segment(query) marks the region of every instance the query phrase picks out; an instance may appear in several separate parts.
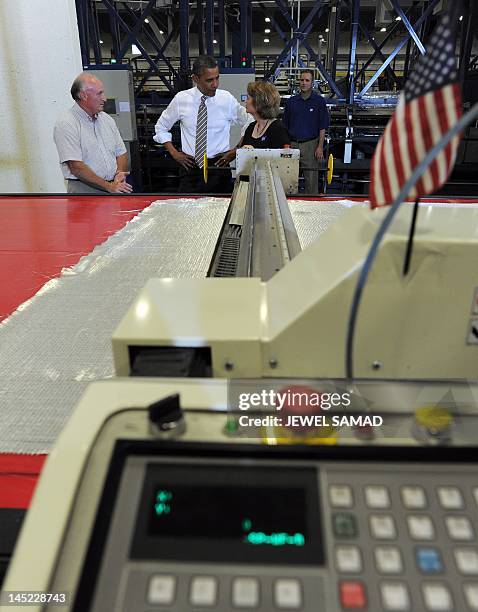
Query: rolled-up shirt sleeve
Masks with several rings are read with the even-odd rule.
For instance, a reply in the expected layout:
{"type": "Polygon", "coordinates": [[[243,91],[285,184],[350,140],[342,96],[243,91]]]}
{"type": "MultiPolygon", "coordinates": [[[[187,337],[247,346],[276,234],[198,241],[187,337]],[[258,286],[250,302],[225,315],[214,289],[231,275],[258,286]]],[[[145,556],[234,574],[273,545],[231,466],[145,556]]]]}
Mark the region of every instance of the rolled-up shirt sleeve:
{"type": "Polygon", "coordinates": [[[72,124],[66,121],[60,121],[55,125],[53,138],[57,148],[60,163],[64,163],[70,161],[83,161],[83,155],[81,147],[79,130],[72,124]]]}
{"type": "Polygon", "coordinates": [[[173,125],[180,119],[179,104],[178,100],[176,96],[162,113],[157,122],[155,128],[155,134],[153,137],[154,141],[160,144],[172,141],[172,135],[170,131],[173,125]]]}
{"type": "Polygon", "coordinates": [[[241,137],[243,137],[246,129],[254,120],[253,116],[247,113],[244,107],[231,94],[231,122],[237,125],[241,126],[241,137]]]}
{"type": "Polygon", "coordinates": [[[244,107],[234,98],[233,99],[232,103],[232,107],[231,118],[233,123],[242,127],[249,122],[249,116],[244,107]]]}
{"type": "Polygon", "coordinates": [[[327,130],[329,128],[330,122],[330,118],[329,114],[328,109],[325,103],[324,103],[320,113],[319,114],[319,131],[323,129],[327,130]]]}

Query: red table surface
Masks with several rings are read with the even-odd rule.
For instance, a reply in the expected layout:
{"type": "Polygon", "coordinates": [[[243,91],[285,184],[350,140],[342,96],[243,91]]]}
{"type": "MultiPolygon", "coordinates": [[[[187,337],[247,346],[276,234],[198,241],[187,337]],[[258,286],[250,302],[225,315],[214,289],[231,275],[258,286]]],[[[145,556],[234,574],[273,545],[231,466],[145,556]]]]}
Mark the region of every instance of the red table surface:
{"type": "MultiPolygon", "coordinates": [[[[0,321],[13,312],[18,306],[31,297],[49,280],[60,275],[62,268],[74,265],[80,258],[117,231],[153,201],[160,198],[153,196],[77,196],[73,197],[57,196],[0,196],[0,321]]],[[[46,455],[0,454],[0,508],[27,508],[29,504],[46,455]]]]}
{"type": "MultiPolygon", "coordinates": [[[[49,280],[60,275],[62,268],[74,265],[80,258],[117,231],[153,201],[159,199],[168,199],[175,196],[73,196],[0,196],[0,321],[13,312],[18,306],[31,297],[49,280]]],[[[0,508],[28,508],[37,479],[46,457],[46,455],[0,454],[0,508]]],[[[477,204],[475,200],[459,199],[452,202],[477,204]]],[[[318,200],[313,197],[299,197],[291,199],[318,200]]],[[[346,198],[362,202],[365,198],[346,198]]]]}

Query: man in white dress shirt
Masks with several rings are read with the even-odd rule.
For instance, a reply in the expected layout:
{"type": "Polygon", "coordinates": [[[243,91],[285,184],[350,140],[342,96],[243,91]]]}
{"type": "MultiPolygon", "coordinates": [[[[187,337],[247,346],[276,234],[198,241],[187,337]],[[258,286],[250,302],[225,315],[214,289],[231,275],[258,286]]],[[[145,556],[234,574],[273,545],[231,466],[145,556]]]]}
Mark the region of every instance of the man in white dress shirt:
{"type": "Polygon", "coordinates": [[[249,119],[244,107],[229,92],[219,89],[219,71],[217,63],[211,56],[198,56],[193,65],[193,88],[179,92],[161,115],[156,124],[154,140],[163,145],[173,158],[181,165],[179,191],[183,193],[229,193],[232,187],[230,171],[220,168],[228,165],[234,155],[234,149],[229,148],[230,125],[235,124],[244,126],[249,119]],[[172,143],[171,127],[180,120],[182,151],[178,151],[172,143]],[[204,181],[203,163],[204,152],[208,159],[208,181],[204,181]]]}

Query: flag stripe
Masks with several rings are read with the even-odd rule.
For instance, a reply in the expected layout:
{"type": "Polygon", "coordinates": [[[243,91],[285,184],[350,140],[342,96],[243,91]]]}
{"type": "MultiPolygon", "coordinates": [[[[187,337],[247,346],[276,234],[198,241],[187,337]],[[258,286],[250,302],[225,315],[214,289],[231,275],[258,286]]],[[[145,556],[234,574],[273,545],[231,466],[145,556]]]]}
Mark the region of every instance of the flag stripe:
{"type": "MultiPolygon", "coordinates": [[[[419,157],[421,161],[426,155],[432,144],[429,130],[428,121],[424,104],[424,96],[417,98],[416,103],[418,115],[418,124],[414,126],[414,133],[420,152],[419,157]]],[[[430,165],[422,176],[419,189],[420,195],[424,193],[430,193],[433,189],[433,178],[430,165]]]]}
{"type": "MultiPolygon", "coordinates": [[[[413,170],[416,166],[418,162],[417,154],[415,149],[413,136],[411,104],[407,104],[405,111],[405,126],[407,137],[408,150],[404,152],[404,156],[410,162],[409,167],[409,171],[406,178],[409,179],[413,172],[413,170]]],[[[417,192],[417,186],[415,185],[412,189],[408,196],[415,199],[417,192]]]]}
{"type": "Polygon", "coordinates": [[[382,185],[384,197],[385,201],[392,201],[393,199],[387,167],[387,143],[390,130],[390,122],[386,127],[384,135],[384,141],[382,146],[384,150],[383,154],[380,159],[380,172],[382,179],[382,185]]]}
{"type": "Polygon", "coordinates": [[[392,121],[391,124],[390,138],[392,141],[391,146],[393,153],[394,165],[396,172],[397,184],[395,188],[396,196],[400,190],[400,185],[403,185],[406,180],[406,175],[402,160],[402,143],[406,138],[406,132],[404,132],[404,127],[403,120],[404,114],[403,109],[398,109],[396,116],[396,121],[392,121]]]}
{"type": "Polygon", "coordinates": [[[388,176],[392,193],[393,199],[396,198],[400,190],[400,186],[401,182],[400,177],[400,172],[403,172],[402,165],[400,161],[400,155],[394,150],[399,147],[395,137],[398,121],[398,116],[396,121],[390,121],[390,131],[385,142],[386,144],[385,152],[388,160],[387,167],[388,176]]]}
{"type": "MultiPolygon", "coordinates": [[[[445,95],[445,88],[437,91],[436,93],[437,105],[430,105],[430,114],[432,115],[434,124],[437,134],[445,133],[450,127],[446,119],[445,113],[443,111],[446,102],[445,95]]],[[[447,174],[451,159],[451,147],[449,143],[445,149],[438,157],[437,159],[439,167],[439,183],[441,184],[445,182],[447,178],[447,174]]]]}
{"type": "MultiPolygon", "coordinates": [[[[430,114],[429,105],[435,105],[435,91],[419,98],[418,103],[419,107],[424,144],[427,152],[434,146],[437,134],[433,131],[432,120],[430,114]]],[[[439,176],[436,158],[429,166],[428,171],[431,183],[428,188],[433,192],[433,185],[439,184],[439,176]]]]}
{"type": "Polygon", "coordinates": [[[385,202],[384,197],[381,177],[380,170],[380,160],[382,156],[381,152],[383,144],[383,138],[381,138],[378,144],[375,156],[372,160],[372,175],[371,179],[372,187],[372,202],[376,202],[376,205],[384,205],[385,202]]]}

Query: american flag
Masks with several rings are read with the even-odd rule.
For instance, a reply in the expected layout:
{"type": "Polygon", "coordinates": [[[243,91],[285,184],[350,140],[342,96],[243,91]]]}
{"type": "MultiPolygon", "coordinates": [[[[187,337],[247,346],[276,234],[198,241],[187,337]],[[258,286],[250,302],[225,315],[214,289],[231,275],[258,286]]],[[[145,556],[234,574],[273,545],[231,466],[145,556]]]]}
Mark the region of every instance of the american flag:
{"type": "MultiPolygon", "coordinates": [[[[457,121],[462,113],[462,102],[455,57],[457,15],[456,6],[452,13],[445,15],[435,29],[430,39],[426,54],[420,57],[407,81],[394,113],[379,141],[371,163],[370,199],[372,208],[389,205],[393,202],[416,167],[428,152],[457,121]]],[[[417,199],[433,192],[445,183],[454,165],[459,139],[457,135],[435,159],[408,195],[409,198],[417,199]]]]}

